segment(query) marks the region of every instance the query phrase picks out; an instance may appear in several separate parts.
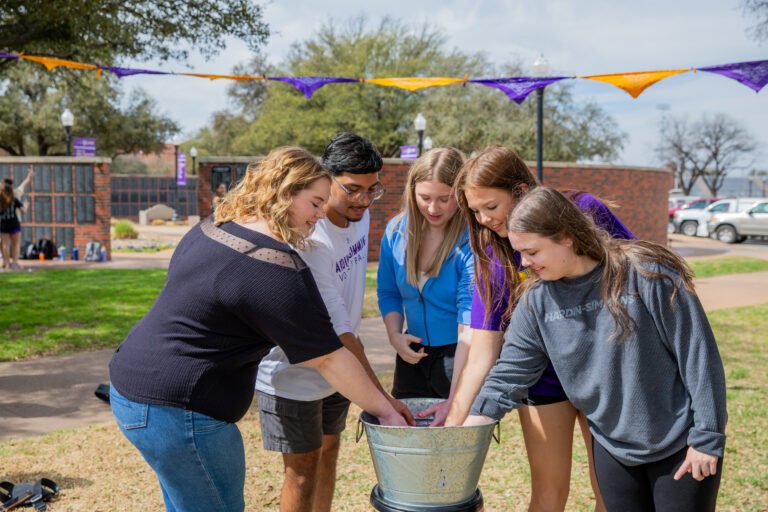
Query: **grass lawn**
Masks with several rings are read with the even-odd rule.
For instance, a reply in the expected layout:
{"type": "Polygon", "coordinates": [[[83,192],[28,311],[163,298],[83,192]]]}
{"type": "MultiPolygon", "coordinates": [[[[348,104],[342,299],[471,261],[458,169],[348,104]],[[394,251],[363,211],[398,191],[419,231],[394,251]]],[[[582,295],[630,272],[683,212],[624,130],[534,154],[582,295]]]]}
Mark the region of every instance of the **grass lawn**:
{"type": "MultiPolygon", "coordinates": [[[[32,356],[62,354],[94,349],[116,347],[130,329],[148,310],[163,286],[166,274],[164,270],[97,270],[64,269],[22,273],[0,273],[0,289],[4,290],[0,297],[0,333],[0,361],[26,358],[32,356]]],[[[710,277],[727,274],[768,270],[768,261],[750,258],[724,257],[689,261],[697,277],[710,277]]],[[[363,309],[363,318],[379,317],[376,295],[376,264],[368,268],[366,276],[367,284],[363,309]]]]}
{"type": "MultiPolygon", "coordinates": [[[[162,510],[162,496],[152,472],[114,424],[108,423],[58,432],[30,439],[0,443],[1,477],[6,480],[21,481],[47,476],[62,485],[62,496],[50,506],[49,511],[105,511],[162,510]]],[[[717,336],[726,371],[729,416],[728,439],[718,511],[768,511],[768,415],[765,405],[768,401],[768,349],[766,343],[768,328],[768,304],[710,313],[710,319],[717,336]]],[[[487,511],[526,511],[529,492],[529,476],[525,452],[516,414],[512,413],[503,420],[501,446],[492,443],[480,482],[485,498],[487,511]]],[[[246,510],[277,511],[282,470],[280,454],[262,451],[257,411],[251,410],[239,425],[244,437],[247,459],[246,510]]],[[[354,435],[359,409],[352,406],[341,452],[334,510],[355,512],[369,510],[368,497],[376,479],[365,439],[355,445],[354,435]]],[[[576,439],[569,510],[589,511],[593,508],[582,441],[576,439]]],[[[391,374],[381,374],[382,381],[389,387],[391,374]]]]}
{"type": "Polygon", "coordinates": [[[719,258],[693,259],[687,261],[698,278],[704,278],[730,274],[751,272],[768,271],[768,260],[757,259],[746,257],[721,257],[719,258]]]}
{"type": "Polygon", "coordinates": [[[33,272],[0,273],[0,312],[0,333],[0,360],[12,360],[38,355],[61,354],[117,346],[137,321],[148,311],[164,284],[167,271],[161,270],[62,269],[33,272]]]}

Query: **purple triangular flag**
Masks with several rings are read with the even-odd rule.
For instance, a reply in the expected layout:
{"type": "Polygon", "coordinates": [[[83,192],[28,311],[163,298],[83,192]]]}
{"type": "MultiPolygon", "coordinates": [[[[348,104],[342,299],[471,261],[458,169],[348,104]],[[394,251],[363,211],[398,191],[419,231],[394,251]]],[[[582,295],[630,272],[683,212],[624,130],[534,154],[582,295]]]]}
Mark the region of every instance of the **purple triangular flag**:
{"type": "Polygon", "coordinates": [[[320,88],[331,83],[342,83],[357,82],[360,80],[349,78],[314,76],[303,76],[299,77],[268,77],[269,80],[279,81],[290,84],[304,94],[307,100],[311,99],[312,95],[320,88]]]}
{"type": "Polygon", "coordinates": [[[0,58],[17,59],[20,57],[16,54],[9,53],[0,51],[0,58]]]}
{"type": "Polygon", "coordinates": [[[521,104],[530,93],[537,89],[545,87],[553,83],[570,77],[560,76],[562,77],[515,77],[491,79],[475,79],[468,82],[477,83],[503,91],[507,96],[518,104],[521,104]]]}
{"type": "Polygon", "coordinates": [[[100,65],[96,65],[101,69],[109,71],[115,74],[118,78],[122,78],[126,76],[130,76],[140,74],[167,75],[172,73],[159,71],[139,69],[118,67],[100,65]]]}
{"type": "Polygon", "coordinates": [[[768,60],[753,61],[698,68],[698,70],[715,73],[733,79],[758,92],[768,83],[768,60]]]}

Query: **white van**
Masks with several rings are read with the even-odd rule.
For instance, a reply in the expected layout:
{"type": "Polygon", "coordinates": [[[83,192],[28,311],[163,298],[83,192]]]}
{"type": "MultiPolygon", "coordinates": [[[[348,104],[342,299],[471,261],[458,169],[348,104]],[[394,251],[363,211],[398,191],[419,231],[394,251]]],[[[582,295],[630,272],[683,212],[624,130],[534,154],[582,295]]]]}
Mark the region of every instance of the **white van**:
{"type": "Polygon", "coordinates": [[[716,213],[739,212],[747,211],[755,202],[764,198],[729,198],[720,200],[701,210],[696,210],[686,209],[675,212],[673,222],[676,232],[682,233],[688,236],[697,236],[708,237],[709,235],[707,224],[711,216],[716,213]]]}

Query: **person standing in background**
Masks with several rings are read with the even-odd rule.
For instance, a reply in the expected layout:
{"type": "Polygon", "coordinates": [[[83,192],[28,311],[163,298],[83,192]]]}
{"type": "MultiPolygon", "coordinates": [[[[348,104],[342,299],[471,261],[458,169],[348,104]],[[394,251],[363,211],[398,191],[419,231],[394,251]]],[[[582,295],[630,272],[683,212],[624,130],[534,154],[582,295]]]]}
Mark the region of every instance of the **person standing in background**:
{"type": "Polygon", "coordinates": [[[21,269],[18,261],[20,257],[20,244],[22,215],[26,208],[21,200],[29,183],[34,176],[34,167],[29,164],[27,176],[17,188],[13,189],[13,180],[9,178],[3,179],[2,192],[4,199],[0,199],[0,221],[4,226],[0,225],[0,256],[3,260],[3,268],[17,270],[21,269]],[[11,204],[17,205],[12,210],[9,208],[11,204]],[[8,201],[8,208],[3,204],[8,201]]]}

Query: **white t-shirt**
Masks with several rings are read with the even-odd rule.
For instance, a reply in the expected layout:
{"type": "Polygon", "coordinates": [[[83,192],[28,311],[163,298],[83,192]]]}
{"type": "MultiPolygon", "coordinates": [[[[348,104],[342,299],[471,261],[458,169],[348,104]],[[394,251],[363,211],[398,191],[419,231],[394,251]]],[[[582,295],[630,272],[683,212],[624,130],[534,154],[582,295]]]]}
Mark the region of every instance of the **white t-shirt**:
{"type": "MultiPolygon", "coordinates": [[[[299,252],[311,270],[330,316],[336,334],[351,333],[358,335],[360,326],[365,288],[370,216],[367,210],[359,222],[350,222],[348,227],[342,228],[335,225],[326,218],[318,222],[306,248],[299,252]]],[[[275,346],[260,364],[257,378],[256,389],[265,393],[295,400],[308,401],[319,400],[336,392],[315,369],[302,365],[291,365],[280,348],[275,346]]]]}

